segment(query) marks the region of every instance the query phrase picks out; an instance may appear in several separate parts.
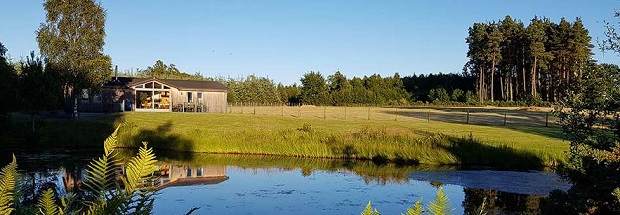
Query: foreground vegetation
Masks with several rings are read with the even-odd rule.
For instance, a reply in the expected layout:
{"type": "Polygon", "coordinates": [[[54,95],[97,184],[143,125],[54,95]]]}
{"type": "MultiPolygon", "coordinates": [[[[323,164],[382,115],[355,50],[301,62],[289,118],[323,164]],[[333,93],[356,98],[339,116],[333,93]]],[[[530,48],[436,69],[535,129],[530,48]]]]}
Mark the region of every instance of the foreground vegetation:
{"type": "Polygon", "coordinates": [[[151,148],[148,148],[145,142],[136,155],[124,161],[119,157],[116,151],[117,145],[117,129],[104,141],[104,152],[102,156],[91,161],[86,169],[84,185],[79,192],[69,193],[60,197],[53,189],[49,188],[40,194],[36,205],[23,204],[19,185],[21,184],[17,170],[17,162],[14,155],[12,162],[0,170],[0,214],[47,214],[51,215],[76,214],[101,215],[114,214],[151,214],[156,190],[152,185],[157,176],[152,173],[158,170],[157,161],[151,148]]]}

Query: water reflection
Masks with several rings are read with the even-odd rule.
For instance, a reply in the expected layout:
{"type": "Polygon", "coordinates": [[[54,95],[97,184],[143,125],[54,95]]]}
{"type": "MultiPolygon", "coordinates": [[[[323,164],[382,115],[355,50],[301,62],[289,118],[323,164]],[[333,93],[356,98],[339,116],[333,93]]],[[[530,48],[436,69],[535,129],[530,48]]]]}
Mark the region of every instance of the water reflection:
{"type": "MultiPolygon", "coordinates": [[[[264,213],[277,214],[303,213],[308,214],[358,214],[369,199],[384,214],[400,214],[420,198],[426,203],[433,199],[438,187],[444,186],[454,208],[454,214],[474,214],[484,201],[487,214],[534,214],[539,212],[540,200],[545,198],[547,189],[562,189],[568,185],[557,182],[555,174],[535,172],[510,172],[486,170],[480,171],[462,171],[453,166],[403,165],[391,163],[375,163],[371,161],[359,161],[324,159],[309,159],[269,156],[225,155],[156,152],[160,163],[159,178],[156,185],[160,193],[155,200],[155,214],[179,214],[178,208],[187,209],[201,207],[194,214],[216,214],[239,213],[260,214],[264,213]],[[532,183],[517,184],[519,178],[532,183]],[[537,177],[542,175],[551,177],[537,177]],[[558,183],[558,186],[549,186],[558,183]]],[[[22,152],[16,153],[21,174],[24,202],[34,202],[40,191],[51,187],[61,195],[69,191],[78,191],[84,177],[86,163],[95,157],[99,156],[100,152],[49,151],[45,152],[22,152]]],[[[130,151],[121,151],[121,156],[128,157],[134,154],[130,151]]],[[[6,154],[2,154],[0,164],[8,163],[6,154]]]]}
{"type": "Polygon", "coordinates": [[[171,163],[160,163],[160,176],[155,187],[159,190],[175,186],[190,186],[214,184],[218,184],[228,179],[226,172],[226,166],[216,165],[195,166],[179,165],[171,163]]]}

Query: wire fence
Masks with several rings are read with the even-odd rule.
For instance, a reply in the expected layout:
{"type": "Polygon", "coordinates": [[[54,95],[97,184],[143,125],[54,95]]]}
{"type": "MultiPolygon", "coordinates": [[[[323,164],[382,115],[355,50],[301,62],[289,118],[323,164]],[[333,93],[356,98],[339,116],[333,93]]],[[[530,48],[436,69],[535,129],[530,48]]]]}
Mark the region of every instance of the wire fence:
{"type": "Polygon", "coordinates": [[[310,105],[296,106],[280,105],[276,106],[264,105],[241,105],[229,104],[227,112],[233,114],[267,115],[298,118],[323,119],[328,120],[332,119],[351,120],[381,120],[404,121],[433,121],[481,125],[507,125],[542,126],[557,126],[557,118],[547,110],[543,109],[539,110],[532,110],[524,108],[506,108],[484,107],[358,107],[336,106],[314,106],[310,105]]]}

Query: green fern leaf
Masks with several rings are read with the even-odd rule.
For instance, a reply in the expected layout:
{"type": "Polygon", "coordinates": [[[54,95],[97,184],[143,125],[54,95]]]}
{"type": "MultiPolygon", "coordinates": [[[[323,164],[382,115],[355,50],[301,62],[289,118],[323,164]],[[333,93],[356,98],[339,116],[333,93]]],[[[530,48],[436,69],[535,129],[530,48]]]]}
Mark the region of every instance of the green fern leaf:
{"type": "Polygon", "coordinates": [[[156,191],[152,185],[155,179],[153,173],[158,170],[157,161],[152,149],[148,147],[146,142],[143,142],[143,146],[139,149],[138,154],[127,162],[125,170],[125,176],[123,180],[125,191],[131,201],[127,201],[126,208],[127,209],[135,211],[135,214],[149,214],[153,206],[153,198],[156,193],[156,191]]]}
{"type": "Polygon", "coordinates": [[[114,149],[117,145],[117,137],[119,126],[104,142],[104,152],[103,156],[93,160],[87,165],[87,173],[84,184],[88,188],[99,198],[108,198],[107,192],[115,187],[116,182],[116,178],[120,169],[119,167],[120,162],[116,155],[114,149]]]}
{"type": "Polygon", "coordinates": [[[123,194],[117,183],[117,178],[120,174],[121,170],[121,165],[120,160],[117,156],[115,149],[117,145],[117,136],[120,125],[104,142],[104,154],[100,157],[91,161],[86,168],[87,173],[85,177],[84,185],[92,192],[95,197],[95,199],[86,203],[85,214],[118,214],[121,204],[125,199],[123,194]]]}
{"type": "Polygon", "coordinates": [[[407,212],[406,215],[422,215],[424,211],[422,206],[421,204],[421,200],[416,201],[413,208],[407,208],[407,212]]]}
{"type": "Polygon", "coordinates": [[[55,215],[60,214],[59,211],[59,207],[56,205],[54,193],[52,189],[47,189],[47,190],[43,192],[38,201],[37,207],[39,210],[39,214],[44,215],[55,215]]]}
{"type": "Polygon", "coordinates": [[[147,147],[147,143],[144,142],[138,153],[136,157],[131,158],[126,165],[125,174],[126,176],[124,181],[125,188],[128,194],[145,188],[150,186],[150,181],[151,183],[153,173],[158,170],[157,161],[152,149],[147,147]]]}
{"type": "Polygon", "coordinates": [[[428,210],[432,215],[447,215],[451,211],[448,197],[446,196],[443,190],[443,187],[439,188],[439,189],[435,199],[430,203],[428,210]]]}
{"type": "Polygon", "coordinates": [[[488,214],[486,212],[486,202],[487,198],[485,197],[484,197],[481,205],[478,210],[478,214],[480,215],[484,215],[488,214]]]}
{"type": "Polygon", "coordinates": [[[370,201],[369,201],[364,211],[361,212],[361,215],[380,215],[380,213],[376,210],[378,209],[373,209],[370,201]]]}
{"type": "Polygon", "coordinates": [[[18,177],[17,170],[17,164],[15,156],[13,154],[13,159],[11,163],[4,167],[0,171],[0,214],[11,214],[14,210],[13,206],[15,197],[16,183],[18,177]]]}

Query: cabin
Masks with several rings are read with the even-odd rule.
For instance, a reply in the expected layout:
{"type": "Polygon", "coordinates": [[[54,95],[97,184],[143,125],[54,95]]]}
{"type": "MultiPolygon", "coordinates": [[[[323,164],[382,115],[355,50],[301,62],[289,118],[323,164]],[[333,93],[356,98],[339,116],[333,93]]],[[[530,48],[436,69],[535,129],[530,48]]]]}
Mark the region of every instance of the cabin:
{"type": "Polygon", "coordinates": [[[108,82],[102,87],[101,102],[107,104],[116,104],[111,107],[118,111],[173,112],[194,112],[227,113],[227,94],[228,88],[221,83],[213,81],[178,80],[151,78],[116,77],[108,82]]]}

